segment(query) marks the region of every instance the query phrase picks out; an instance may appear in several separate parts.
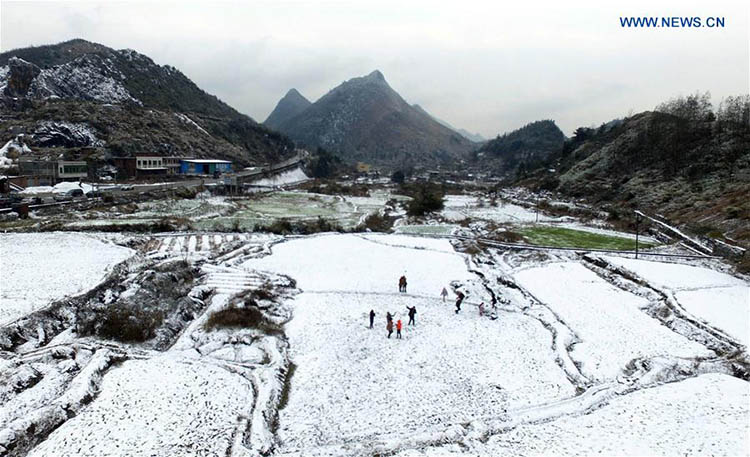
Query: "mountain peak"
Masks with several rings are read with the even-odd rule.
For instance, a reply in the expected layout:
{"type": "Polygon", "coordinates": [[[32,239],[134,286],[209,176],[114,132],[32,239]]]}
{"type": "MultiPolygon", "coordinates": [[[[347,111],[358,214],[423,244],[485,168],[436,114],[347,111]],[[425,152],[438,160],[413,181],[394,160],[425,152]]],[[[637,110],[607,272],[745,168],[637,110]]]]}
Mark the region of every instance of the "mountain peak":
{"type": "Polygon", "coordinates": [[[298,91],[292,87],[278,103],[276,107],[268,117],[264,123],[268,128],[277,129],[280,124],[299,114],[312,104],[308,99],[307,99],[298,91]]]}
{"type": "Polygon", "coordinates": [[[285,95],[282,99],[283,100],[303,100],[308,104],[310,104],[309,100],[308,100],[295,88],[291,88],[285,95]]]}
{"type": "Polygon", "coordinates": [[[378,81],[385,81],[384,75],[378,70],[376,69],[365,77],[365,79],[373,80],[378,81]]]}

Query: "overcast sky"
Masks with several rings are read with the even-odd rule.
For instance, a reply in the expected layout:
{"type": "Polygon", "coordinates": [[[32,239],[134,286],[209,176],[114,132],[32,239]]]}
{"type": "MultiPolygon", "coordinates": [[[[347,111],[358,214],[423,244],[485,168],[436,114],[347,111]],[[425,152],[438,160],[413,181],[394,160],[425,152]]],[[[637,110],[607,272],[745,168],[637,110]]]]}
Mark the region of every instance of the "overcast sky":
{"type": "Polygon", "coordinates": [[[160,63],[174,65],[205,90],[262,123],[288,88],[295,87],[312,102],[346,79],[380,69],[392,87],[410,103],[418,103],[432,114],[459,127],[491,137],[538,119],[554,119],[568,136],[578,126],[598,125],[613,118],[649,109],[670,96],[709,90],[717,103],[725,95],[747,93],[750,83],[748,1],[644,1],[610,2],[515,1],[513,7],[498,1],[483,3],[464,1],[414,3],[410,1],[330,2],[16,2],[1,0],[0,5],[0,50],[85,38],[115,48],[133,48],[160,63]],[[671,29],[620,28],[619,16],[724,16],[725,28],[671,29]]]}

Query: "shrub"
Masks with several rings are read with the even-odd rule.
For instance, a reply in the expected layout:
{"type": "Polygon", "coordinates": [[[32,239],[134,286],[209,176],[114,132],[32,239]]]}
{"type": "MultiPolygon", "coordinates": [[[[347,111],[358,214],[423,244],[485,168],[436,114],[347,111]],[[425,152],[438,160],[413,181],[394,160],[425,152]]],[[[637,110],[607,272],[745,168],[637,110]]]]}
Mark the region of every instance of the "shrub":
{"type": "Polygon", "coordinates": [[[343,230],[339,224],[320,217],[313,221],[297,221],[293,223],[287,219],[282,219],[276,220],[269,225],[257,228],[258,231],[264,231],[280,235],[299,234],[309,234],[325,232],[342,232],[343,230]]]}
{"type": "Polygon", "coordinates": [[[93,333],[101,337],[126,342],[142,342],[154,337],[157,328],[162,324],[164,317],[162,312],[154,310],[141,309],[117,306],[108,308],[105,311],[99,318],[99,325],[93,333]]]}
{"type": "Polygon", "coordinates": [[[247,304],[243,306],[232,305],[222,310],[212,313],[205,322],[204,327],[207,330],[213,330],[219,328],[247,328],[260,330],[267,334],[277,334],[281,333],[281,328],[276,324],[267,319],[258,307],[247,304]]]}
{"type": "Polygon", "coordinates": [[[367,216],[363,222],[357,227],[356,231],[364,231],[368,230],[375,232],[387,232],[391,230],[394,221],[393,218],[381,215],[378,211],[367,216]]]}
{"type": "Polygon", "coordinates": [[[444,207],[444,193],[438,186],[426,184],[419,184],[412,195],[412,199],[406,204],[407,214],[411,216],[421,216],[433,212],[441,211],[444,207]]]}
{"type": "Polygon", "coordinates": [[[510,231],[496,231],[490,235],[490,238],[497,241],[511,243],[516,243],[520,242],[524,239],[522,235],[518,233],[510,231]]]}
{"type": "Polygon", "coordinates": [[[729,218],[739,218],[742,212],[740,208],[733,206],[729,206],[724,209],[725,215],[729,218]]]}

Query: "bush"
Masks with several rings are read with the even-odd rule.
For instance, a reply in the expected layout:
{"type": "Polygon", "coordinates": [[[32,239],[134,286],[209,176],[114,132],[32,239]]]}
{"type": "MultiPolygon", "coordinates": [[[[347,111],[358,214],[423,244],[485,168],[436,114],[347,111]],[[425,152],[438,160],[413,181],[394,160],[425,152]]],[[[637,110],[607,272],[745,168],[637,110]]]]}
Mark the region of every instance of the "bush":
{"type": "Polygon", "coordinates": [[[154,337],[156,330],[163,323],[164,315],[159,311],[116,306],[108,308],[99,318],[100,322],[95,334],[104,338],[125,342],[142,342],[154,337]]]}
{"type": "Polygon", "coordinates": [[[280,326],[267,319],[259,309],[251,304],[245,304],[245,306],[232,305],[229,307],[211,314],[205,322],[204,327],[207,330],[213,330],[219,328],[247,328],[260,330],[267,334],[279,334],[282,332],[280,326]]]}
{"type": "Polygon", "coordinates": [[[444,208],[444,194],[441,188],[435,185],[423,184],[419,184],[412,194],[412,199],[406,205],[407,214],[411,216],[421,216],[430,213],[440,211],[444,208]]]}
{"type": "Polygon", "coordinates": [[[491,234],[490,238],[497,241],[511,243],[516,243],[520,242],[524,239],[522,235],[518,233],[510,231],[498,231],[491,234]]]}
{"type": "Polygon", "coordinates": [[[367,216],[363,222],[357,228],[358,231],[364,231],[369,230],[375,232],[386,232],[390,231],[392,227],[394,222],[392,218],[381,215],[378,211],[367,216]]]}
{"type": "Polygon", "coordinates": [[[281,235],[298,234],[302,235],[325,232],[342,232],[343,230],[341,226],[335,222],[331,222],[319,216],[315,221],[297,221],[293,223],[287,219],[280,219],[275,221],[269,225],[256,228],[257,231],[263,231],[281,235]]]}
{"type": "Polygon", "coordinates": [[[739,218],[742,212],[740,208],[733,206],[729,206],[724,209],[724,210],[727,217],[732,219],[739,218]]]}

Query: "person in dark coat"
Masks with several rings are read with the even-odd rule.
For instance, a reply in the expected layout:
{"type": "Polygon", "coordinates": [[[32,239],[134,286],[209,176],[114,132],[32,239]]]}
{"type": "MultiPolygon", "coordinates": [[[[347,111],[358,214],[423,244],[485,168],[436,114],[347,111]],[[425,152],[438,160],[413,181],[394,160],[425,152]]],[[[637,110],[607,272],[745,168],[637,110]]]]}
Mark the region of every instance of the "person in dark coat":
{"type": "Polygon", "coordinates": [[[461,309],[461,305],[463,300],[464,300],[465,296],[462,292],[457,292],[456,307],[455,313],[458,314],[458,313],[461,309]]]}
{"type": "Polygon", "coordinates": [[[407,306],[409,318],[408,325],[415,325],[415,317],[417,310],[416,312],[416,307],[409,307],[407,306]]]}
{"type": "Polygon", "coordinates": [[[392,320],[388,320],[386,328],[387,328],[388,333],[387,337],[390,338],[393,332],[393,322],[392,320]]]}
{"type": "Polygon", "coordinates": [[[376,314],[372,308],[369,314],[370,324],[370,329],[373,329],[374,319],[376,314]]]}
{"type": "Polygon", "coordinates": [[[405,293],[406,292],[407,282],[405,275],[399,278],[399,292],[405,293]]]}

